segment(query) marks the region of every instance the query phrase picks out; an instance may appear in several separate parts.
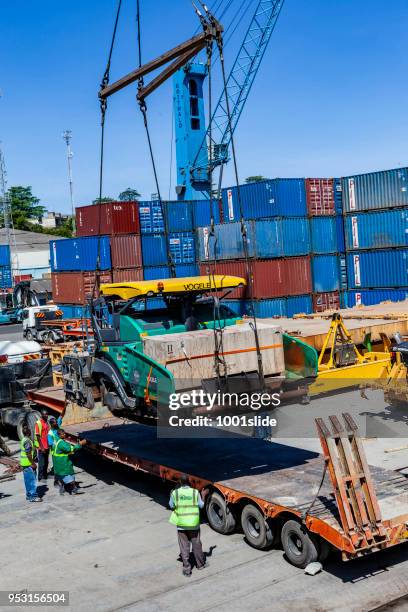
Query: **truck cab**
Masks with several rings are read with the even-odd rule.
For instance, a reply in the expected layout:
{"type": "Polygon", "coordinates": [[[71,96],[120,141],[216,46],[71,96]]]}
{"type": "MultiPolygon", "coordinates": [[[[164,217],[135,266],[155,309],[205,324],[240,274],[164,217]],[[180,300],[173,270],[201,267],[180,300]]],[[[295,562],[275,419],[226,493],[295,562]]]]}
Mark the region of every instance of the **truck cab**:
{"type": "Polygon", "coordinates": [[[32,306],[24,308],[22,312],[23,335],[25,339],[30,340],[46,341],[51,333],[59,334],[60,330],[53,330],[51,326],[44,324],[46,323],[61,319],[62,313],[56,305],[46,305],[42,306],[32,306]]]}

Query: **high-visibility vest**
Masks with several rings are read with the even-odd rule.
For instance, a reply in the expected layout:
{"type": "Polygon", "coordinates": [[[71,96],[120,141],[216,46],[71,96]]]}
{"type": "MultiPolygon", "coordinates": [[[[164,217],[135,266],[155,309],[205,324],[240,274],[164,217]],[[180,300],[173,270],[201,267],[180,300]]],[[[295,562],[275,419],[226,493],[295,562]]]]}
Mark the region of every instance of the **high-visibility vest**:
{"type": "Polygon", "coordinates": [[[30,459],[24,446],[27,441],[31,442],[32,452],[33,457],[35,452],[35,451],[33,443],[31,439],[27,437],[23,437],[20,442],[20,466],[26,468],[24,467],[29,467],[32,465],[32,461],[30,459]]]}
{"type": "Polygon", "coordinates": [[[62,440],[60,437],[53,446],[51,452],[53,457],[61,457],[66,456],[74,452],[74,446],[72,445],[70,445],[70,452],[68,453],[65,452],[61,453],[58,452],[58,447],[60,443],[62,440]]]}
{"type": "MultiPolygon", "coordinates": [[[[53,442],[52,448],[54,447],[59,439],[58,433],[57,430],[55,430],[51,428],[48,433],[48,435],[51,435],[53,442]]],[[[52,451],[51,449],[51,453],[52,455],[52,451]]]]}
{"type": "Polygon", "coordinates": [[[169,522],[180,527],[187,529],[193,529],[198,527],[200,523],[200,515],[198,503],[199,493],[197,490],[190,487],[181,487],[174,490],[171,495],[174,503],[174,509],[170,517],[169,522]]]}
{"type": "Polygon", "coordinates": [[[43,425],[41,419],[38,419],[36,423],[36,427],[38,428],[38,434],[37,434],[35,429],[34,434],[34,443],[35,447],[39,448],[39,443],[37,439],[37,435],[42,436],[42,431],[43,425]]]}

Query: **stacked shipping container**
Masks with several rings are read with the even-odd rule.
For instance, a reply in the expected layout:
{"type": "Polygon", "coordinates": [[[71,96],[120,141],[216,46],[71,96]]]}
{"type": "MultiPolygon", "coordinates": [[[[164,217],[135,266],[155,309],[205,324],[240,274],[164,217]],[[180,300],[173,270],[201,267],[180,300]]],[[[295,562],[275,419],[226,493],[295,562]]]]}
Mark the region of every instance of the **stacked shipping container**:
{"type": "Polygon", "coordinates": [[[0,245],[0,289],[7,289],[12,287],[12,276],[10,254],[10,245],[0,245]]]}
{"type": "Polygon", "coordinates": [[[366,304],[373,304],[385,299],[396,301],[404,298],[408,291],[408,168],[401,168],[342,178],[342,188],[347,265],[348,291],[345,295],[345,305],[366,304]]]}

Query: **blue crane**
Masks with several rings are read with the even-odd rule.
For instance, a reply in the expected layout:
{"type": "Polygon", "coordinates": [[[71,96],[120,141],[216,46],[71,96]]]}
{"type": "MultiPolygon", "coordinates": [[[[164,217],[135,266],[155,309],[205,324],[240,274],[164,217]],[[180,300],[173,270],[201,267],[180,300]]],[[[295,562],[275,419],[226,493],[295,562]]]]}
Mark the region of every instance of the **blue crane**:
{"type": "Polygon", "coordinates": [[[209,171],[227,162],[229,158],[229,149],[231,134],[235,130],[281,11],[284,0],[259,0],[252,18],[222,93],[211,116],[211,128],[205,125],[205,114],[203,88],[207,72],[205,65],[198,63],[189,63],[175,73],[173,83],[173,95],[175,126],[177,178],[176,192],[180,200],[194,200],[206,198],[210,188],[209,171]],[[229,128],[226,96],[228,96],[231,120],[231,129],[229,128]],[[209,167],[208,146],[211,146],[211,169],[209,167]]]}

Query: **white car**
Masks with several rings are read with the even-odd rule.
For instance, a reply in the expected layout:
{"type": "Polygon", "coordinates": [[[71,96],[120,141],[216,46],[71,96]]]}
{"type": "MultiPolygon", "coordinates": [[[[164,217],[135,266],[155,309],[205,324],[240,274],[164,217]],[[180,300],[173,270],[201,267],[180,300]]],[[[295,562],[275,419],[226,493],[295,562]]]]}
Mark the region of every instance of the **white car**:
{"type": "Polygon", "coordinates": [[[42,357],[42,350],[40,344],[34,341],[29,341],[25,340],[19,341],[9,341],[5,340],[0,342],[0,364],[9,364],[20,363],[24,361],[42,357]]]}

